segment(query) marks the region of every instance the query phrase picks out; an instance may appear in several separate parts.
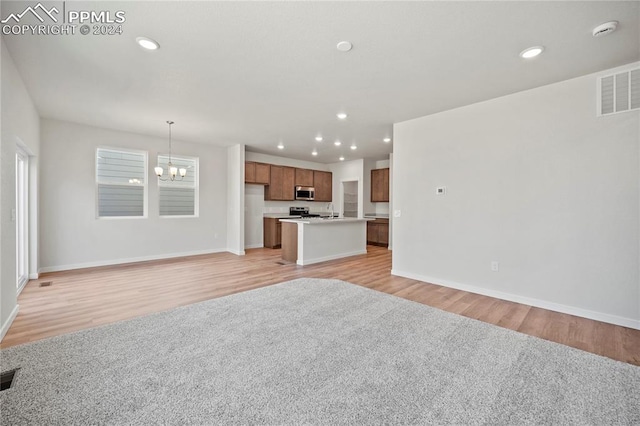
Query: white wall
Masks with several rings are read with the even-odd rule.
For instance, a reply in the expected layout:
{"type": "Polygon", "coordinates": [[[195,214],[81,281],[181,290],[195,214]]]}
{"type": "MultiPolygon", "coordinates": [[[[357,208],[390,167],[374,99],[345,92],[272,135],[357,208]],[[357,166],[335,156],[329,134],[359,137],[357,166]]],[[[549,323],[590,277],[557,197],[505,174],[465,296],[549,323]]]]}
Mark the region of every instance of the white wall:
{"type": "Polygon", "coordinates": [[[227,180],[227,215],[228,219],[227,236],[227,250],[238,255],[244,255],[244,211],[245,195],[244,172],[245,150],[244,145],[235,145],[227,148],[227,165],[228,169],[227,180]]]}
{"type": "Polygon", "coordinates": [[[640,113],[636,111],[603,117],[596,117],[596,76],[613,72],[590,75],[394,125],[393,208],[401,211],[401,217],[393,219],[393,274],[400,275],[632,327],[640,328],[640,206],[639,169],[640,113]],[[435,187],[447,186],[447,196],[435,196],[435,187]],[[499,272],[491,272],[491,261],[499,261],[499,272]]]}
{"type": "MultiPolygon", "coordinates": [[[[0,218],[0,251],[1,255],[0,276],[0,340],[4,335],[18,311],[16,289],[16,223],[12,220],[11,213],[15,208],[15,162],[16,144],[23,144],[32,155],[31,168],[31,188],[33,197],[33,190],[37,190],[38,159],[40,148],[40,134],[38,114],[3,40],[1,46],[1,138],[0,155],[1,159],[0,218]]],[[[37,239],[38,234],[37,221],[37,197],[30,201],[30,210],[29,214],[31,243],[30,247],[31,255],[29,265],[30,272],[37,267],[38,254],[37,239]]]]}
{"type": "Polygon", "coordinates": [[[263,218],[265,206],[264,195],[264,186],[252,184],[245,184],[244,222],[244,248],[254,248],[263,246],[263,218]]]}
{"type": "Polygon", "coordinates": [[[394,205],[393,201],[394,199],[393,190],[394,168],[394,154],[391,152],[389,160],[389,166],[390,170],[389,175],[389,186],[390,184],[389,192],[390,190],[389,197],[390,201],[387,206],[389,217],[389,242],[388,249],[391,250],[393,249],[393,215],[394,205]]]}
{"type": "Polygon", "coordinates": [[[209,145],[187,143],[176,140],[173,144],[173,154],[199,157],[199,218],[160,218],[158,206],[158,185],[153,170],[159,153],[166,153],[168,144],[166,139],[98,128],[54,120],[42,119],[41,164],[41,267],[43,271],[61,270],[98,265],[220,251],[226,250],[226,222],[227,160],[226,149],[209,145]],[[96,218],[95,156],[97,147],[109,147],[148,151],[148,218],[96,218]]]}
{"type": "Polygon", "coordinates": [[[245,156],[246,161],[252,161],[285,166],[325,171],[330,171],[329,165],[321,163],[307,161],[288,158],[246,151],[245,156]]]}

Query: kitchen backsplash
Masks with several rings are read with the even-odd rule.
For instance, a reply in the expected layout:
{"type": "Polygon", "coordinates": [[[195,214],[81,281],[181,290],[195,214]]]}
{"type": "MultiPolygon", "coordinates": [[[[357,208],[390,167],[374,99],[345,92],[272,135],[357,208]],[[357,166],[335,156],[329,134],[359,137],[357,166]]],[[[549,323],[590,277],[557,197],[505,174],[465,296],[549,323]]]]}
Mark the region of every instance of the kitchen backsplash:
{"type": "MultiPolygon", "coordinates": [[[[328,203],[326,202],[293,201],[265,201],[264,204],[263,213],[289,213],[289,208],[293,206],[300,207],[309,207],[310,212],[323,212],[328,211],[327,208],[328,203]]],[[[337,208],[334,203],[334,207],[337,211],[337,208]]]]}

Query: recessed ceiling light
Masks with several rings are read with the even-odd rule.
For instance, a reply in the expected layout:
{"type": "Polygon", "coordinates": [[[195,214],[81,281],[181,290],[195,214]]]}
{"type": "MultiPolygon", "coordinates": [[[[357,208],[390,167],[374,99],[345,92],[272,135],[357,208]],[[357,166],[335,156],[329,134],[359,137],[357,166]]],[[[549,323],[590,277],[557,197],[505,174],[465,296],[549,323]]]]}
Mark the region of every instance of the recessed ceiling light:
{"type": "Polygon", "coordinates": [[[356,150],[357,148],[358,147],[354,144],[350,146],[351,151],[352,150],[356,150]]]}
{"type": "Polygon", "coordinates": [[[347,118],[347,114],[342,112],[336,115],[338,119],[343,120],[345,120],[347,118]]]}
{"type": "Polygon", "coordinates": [[[315,137],[315,139],[317,142],[321,142],[323,141],[323,137],[319,135],[315,137]]]}
{"type": "Polygon", "coordinates": [[[339,158],[340,161],[344,161],[346,159],[342,156],[340,157],[339,158]]]}
{"type": "Polygon", "coordinates": [[[317,150],[314,149],[312,152],[313,157],[314,156],[317,156],[318,154],[317,150]]]}
{"type": "Polygon", "coordinates": [[[525,49],[519,55],[523,58],[528,59],[533,58],[539,55],[543,52],[544,48],[543,46],[536,46],[525,49]]]}
{"type": "Polygon", "coordinates": [[[609,34],[615,31],[617,27],[618,23],[618,21],[610,21],[597,26],[593,29],[592,34],[595,37],[597,37],[609,34]]]}
{"type": "Polygon", "coordinates": [[[341,145],[341,141],[337,140],[334,142],[335,147],[336,146],[340,146],[341,145]]]}
{"type": "Polygon", "coordinates": [[[143,48],[147,50],[156,50],[160,48],[159,43],[151,39],[144,37],[136,37],[136,42],[143,48]]]}
{"type": "Polygon", "coordinates": [[[280,142],[277,146],[277,148],[281,150],[284,149],[284,146],[282,142],[280,142]]]}
{"type": "Polygon", "coordinates": [[[353,46],[352,43],[351,43],[347,41],[340,41],[336,46],[336,47],[339,51],[346,52],[347,52],[351,50],[353,46]]]}
{"type": "Polygon", "coordinates": [[[387,137],[383,139],[383,142],[388,143],[392,140],[391,139],[387,137]]]}

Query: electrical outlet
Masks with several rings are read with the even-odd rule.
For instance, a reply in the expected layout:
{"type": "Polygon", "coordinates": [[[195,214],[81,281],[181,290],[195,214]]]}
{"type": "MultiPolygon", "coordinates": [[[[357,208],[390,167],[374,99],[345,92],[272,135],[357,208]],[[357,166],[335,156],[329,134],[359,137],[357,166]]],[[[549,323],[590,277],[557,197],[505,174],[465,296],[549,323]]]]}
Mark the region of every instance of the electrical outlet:
{"type": "Polygon", "coordinates": [[[492,261],[491,264],[491,270],[494,272],[498,272],[499,270],[499,262],[497,261],[492,261]]]}
{"type": "Polygon", "coordinates": [[[442,187],[437,187],[436,190],[436,195],[446,195],[446,187],[444,186],[442,187]]]}

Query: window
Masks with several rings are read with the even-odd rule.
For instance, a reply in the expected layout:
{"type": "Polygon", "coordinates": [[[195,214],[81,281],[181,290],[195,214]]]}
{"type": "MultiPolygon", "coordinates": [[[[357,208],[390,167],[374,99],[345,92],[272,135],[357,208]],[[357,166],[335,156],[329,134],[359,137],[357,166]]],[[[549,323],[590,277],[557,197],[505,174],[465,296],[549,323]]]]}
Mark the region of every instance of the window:
{"type": "Polygon", "coordinates": [[[147,156],[146,152],[106,149],[98,148],[96,162],[97,203],[98,217],[146,217],[146,192],[147,156]]]}
{"type": "Polygon", "coordinates": [[[169,156],[158,155],[158,165],[166,171],[162,178],[168,180],[159,180],[159,212],[160,216],[198,216],[198,158],[178,157],[172,156],[171,161],[173,166],[179,169],[183,168],[187,170],[186,176],[182,179],[178,176],[174,181],[167,179],[167,175],[169,156]]]}

